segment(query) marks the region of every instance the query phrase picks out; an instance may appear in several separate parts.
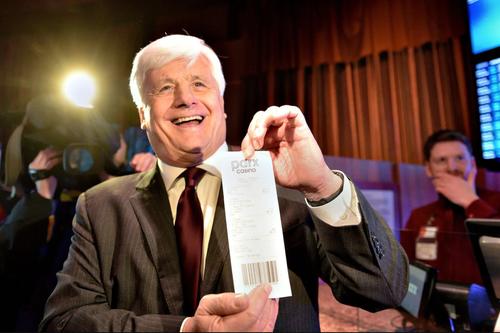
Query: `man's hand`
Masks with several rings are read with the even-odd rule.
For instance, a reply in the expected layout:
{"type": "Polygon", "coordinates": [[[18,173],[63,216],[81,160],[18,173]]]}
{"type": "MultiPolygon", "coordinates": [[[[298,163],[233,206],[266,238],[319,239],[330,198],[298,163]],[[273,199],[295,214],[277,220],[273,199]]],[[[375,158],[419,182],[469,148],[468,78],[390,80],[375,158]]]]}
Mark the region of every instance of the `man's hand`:
{"type": "Polygon", "coordinates": [[[265,111],[260,111],[255,114],[250,124],[246,135],[241,145],[245,158],[251,158],[256,150],[262,149],[270,151],[273,162],[276,181],[283,186],[297,189],[303,192],[307,199],[315,201],[328,197],[338,190],[341,185],[341,179],[330,171],[324,160],[323,155],[317,143],[310,130],[300,109],[294,106],[285,105],[280,107],[272,106],[265,111]]]}
{"type": "Polygon", "coordinates": [[[469,173],[466,180],[459,176],[449,174],[445,172],[437,174],[431,179],[436,191],[444,196],[452,202],[466,209],[471,203],[479,198],[476,193],[475,184],[477,169],[474,167],[469,173]]]}
{"type": "MultiPolygon", "coordinates": [[[[34,159],[29,165],[29,169],[38,170],[51,170],[55,166],[61,162],[61,152],[50,147],[40,151],[34,159]]],[[[53,176],[44,179],[38,180],[35,183],[38,193],[43,197],[47,199],[52,199],[54,195],[57,185],[57,179],[53,176]]]]}
{"type": "Polygon", "coordinates": [[[201,332],[244,331],[269,332],[273,331],[279,308],[278,301],[273,299],[268,298],[272,289],[269,284],[257,286],[249,295],[237,295],[233,293],[227,293],[208,295],[202,298],[194,316],[186,320],[183,328],[183,332],[201,332]]]}
{"type": "Polygon", "coordinates": [[[155,166],[156,160],[156,156],[151,153],[146,152],[144,153],[139,153],[135,154],[130,162],[130,166],[137,172],[140,172],[148,170],[155,166]]]}

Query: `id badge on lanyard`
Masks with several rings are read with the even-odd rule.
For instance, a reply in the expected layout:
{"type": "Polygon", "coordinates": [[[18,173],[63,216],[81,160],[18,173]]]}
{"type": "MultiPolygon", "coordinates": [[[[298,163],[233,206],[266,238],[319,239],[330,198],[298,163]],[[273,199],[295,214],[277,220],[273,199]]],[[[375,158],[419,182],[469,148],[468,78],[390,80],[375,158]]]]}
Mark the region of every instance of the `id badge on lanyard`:
{"type": "Polygon", "coordinates": [[[438,227],[426,225],[421,227],[419,231],[419,234],[416,240],[415,249],[416,259],[429,261],[436,260],[438,255],[438,244],[437,237],[438,227]]]}

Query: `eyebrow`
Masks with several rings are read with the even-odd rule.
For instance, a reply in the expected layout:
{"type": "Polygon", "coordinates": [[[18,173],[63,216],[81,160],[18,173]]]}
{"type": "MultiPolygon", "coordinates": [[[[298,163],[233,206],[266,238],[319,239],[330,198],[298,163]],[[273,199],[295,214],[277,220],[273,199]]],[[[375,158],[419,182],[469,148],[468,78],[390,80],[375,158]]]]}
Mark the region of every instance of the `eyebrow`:
{"type": "Polygon", "coordinates": [[[438,156],[434,158],[438,160],[442,159],[445,159],[461,157],[466,157],[467,155],[463,153],[459,154],[441,156],[438,156]]]}
{"type": "Polygon", "coordinates": [[[163,83],[173,83],[177,81],[167,76],[164,76],[159,79],[158,83],[162,84],[163,83]]]}
{"type": "MultiPolygon", "coordinates": [[[[178,81],[174,79],[169,77],[170,76],[163,76],[165,77],[161,77],[158,82],[159,84],[168,83],[175,83],[178,81]]],[[[207,81],[207,79],[199,75],[190,75],[190,80],[198,80],[207,81]]]]}
{"type": "Polygon", "coordinates": [[[208,79],[203,77],[199,75],[193,75],[191,78],[191,80],[197,80],[208,81],[208,79]]]}

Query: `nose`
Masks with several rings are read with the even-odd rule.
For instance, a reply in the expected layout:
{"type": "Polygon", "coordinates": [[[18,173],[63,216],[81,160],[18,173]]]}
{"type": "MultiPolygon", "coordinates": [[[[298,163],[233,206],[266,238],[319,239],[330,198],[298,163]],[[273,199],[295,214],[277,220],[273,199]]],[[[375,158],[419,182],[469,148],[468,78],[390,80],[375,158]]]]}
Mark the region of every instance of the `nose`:
{"type": "Polygon", "coordinates": [[[196,97],[193,93],[190,87],[180,85],[176,87],[174,95],[174,106],[177,108],[188,108],[195,104],[197,101],[196,97]]]}
{"type": "Polygon", "coordinates": [[[448,158],[447,161],[447,168],[449,172],[453,172],[457,170],[458,169],[458,165],[457,161],[453,158],[448,158]]]}

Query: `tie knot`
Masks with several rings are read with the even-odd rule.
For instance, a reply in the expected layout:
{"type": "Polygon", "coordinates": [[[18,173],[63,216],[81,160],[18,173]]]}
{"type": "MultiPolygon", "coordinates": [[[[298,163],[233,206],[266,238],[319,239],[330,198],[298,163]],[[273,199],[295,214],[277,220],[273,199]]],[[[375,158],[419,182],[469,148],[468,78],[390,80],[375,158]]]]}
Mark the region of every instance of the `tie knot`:
{"type": "Polygon", "coordinates": [[[205,170],[198,168],[194,167],[190,167],[189,169],[188,167],[184,173],[184,178],[186,183],[186,187],[196,187],[196,186],[201,179],[203,175],[205,172],[205,170]]]}

